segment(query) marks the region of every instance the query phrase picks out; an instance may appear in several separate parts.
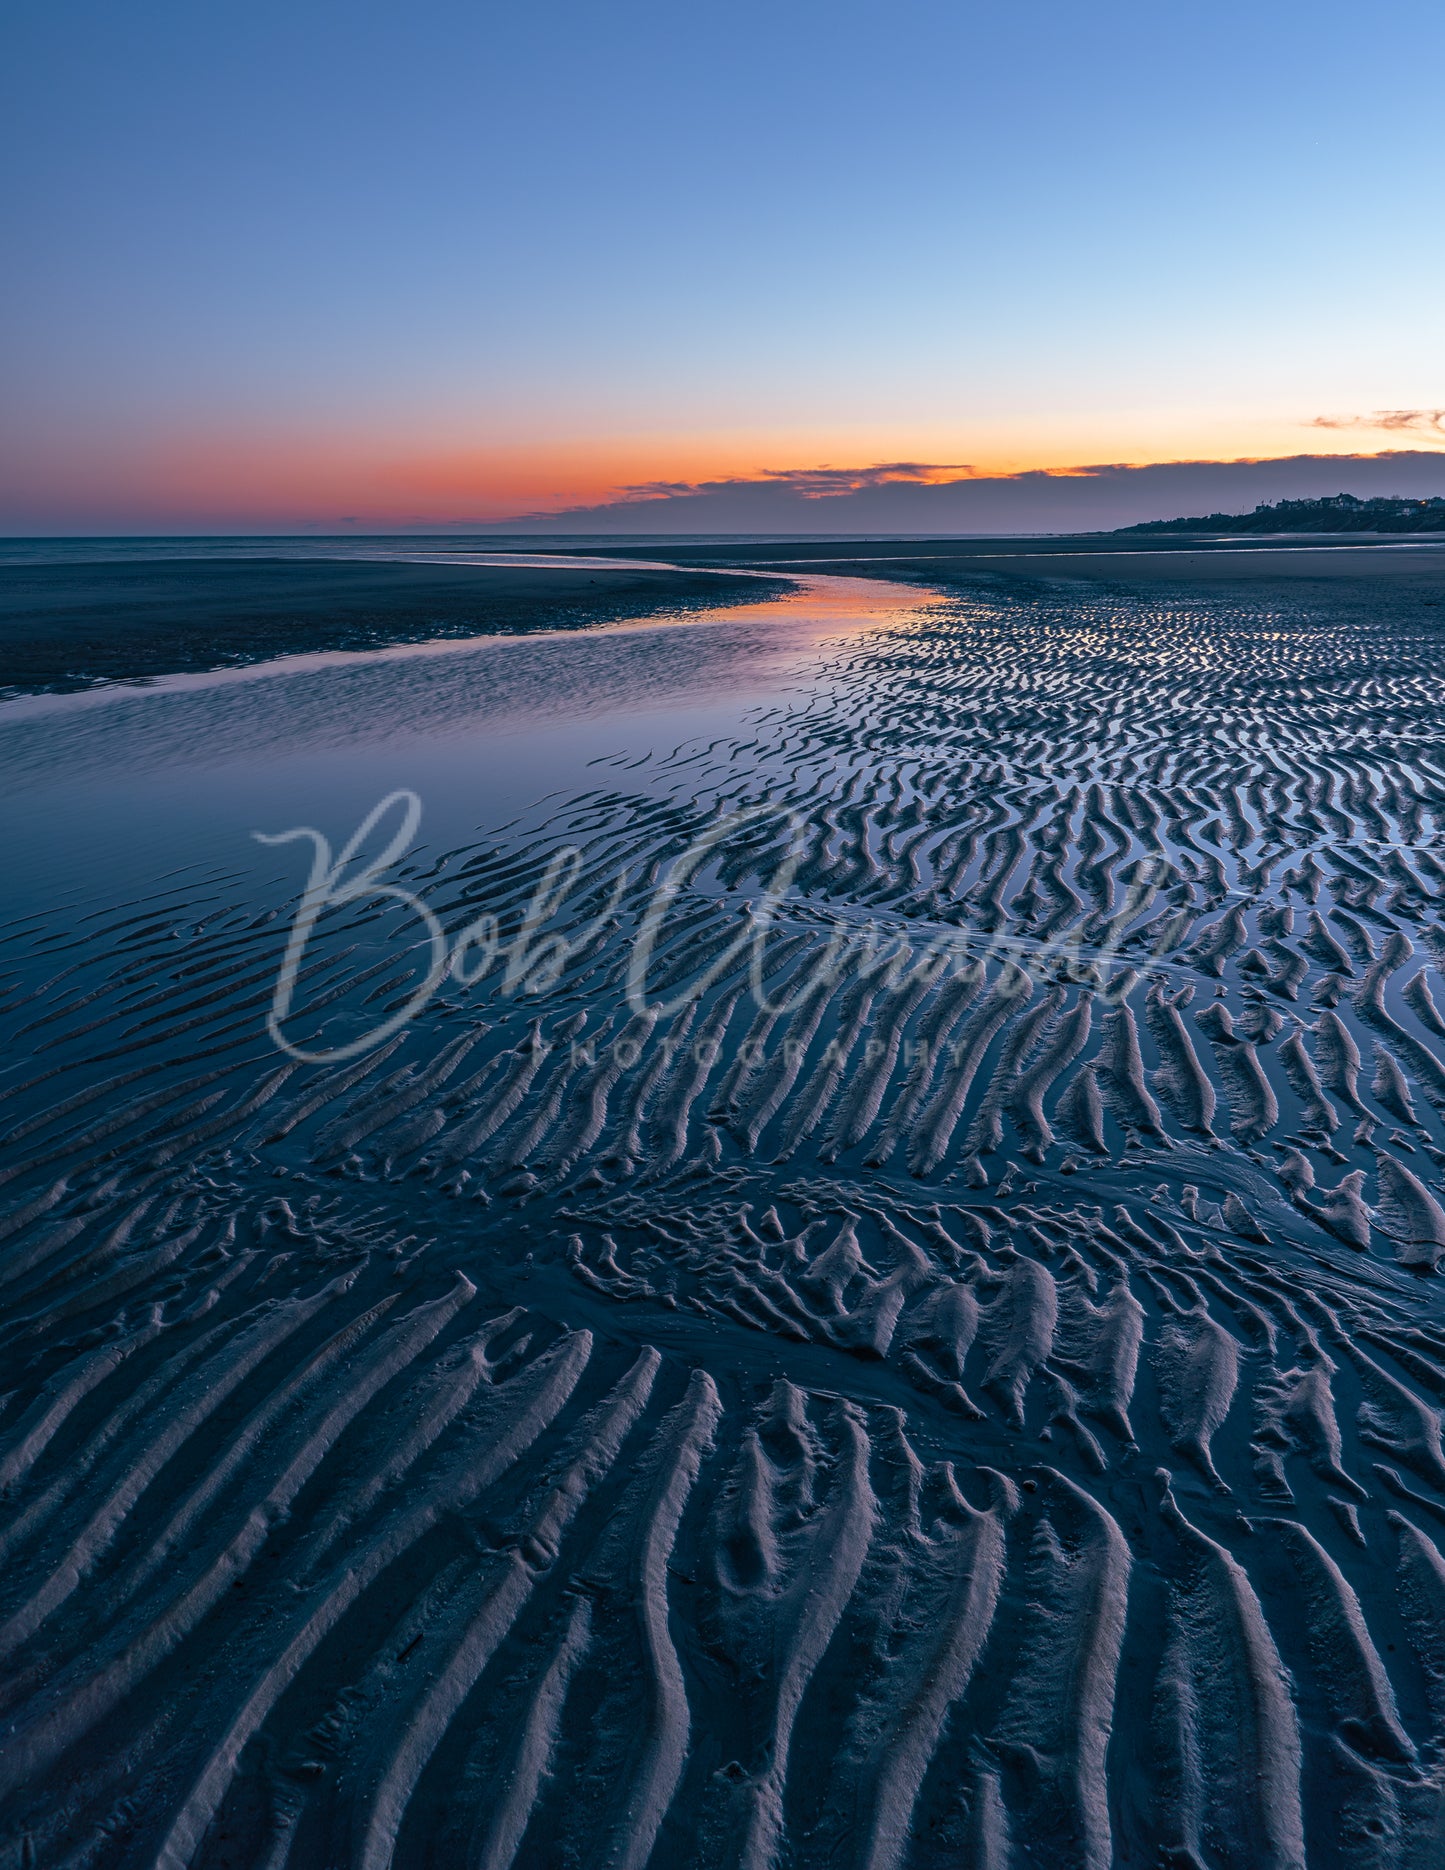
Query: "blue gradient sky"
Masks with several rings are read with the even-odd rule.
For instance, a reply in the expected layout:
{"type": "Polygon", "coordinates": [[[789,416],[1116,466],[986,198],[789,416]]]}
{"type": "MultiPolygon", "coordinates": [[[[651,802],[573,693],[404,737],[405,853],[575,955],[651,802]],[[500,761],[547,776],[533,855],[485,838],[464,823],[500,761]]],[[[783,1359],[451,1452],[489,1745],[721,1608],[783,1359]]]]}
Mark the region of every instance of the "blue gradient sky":
{"type": "Polygon", "coordinates": [[[1445,179],[1436,79],[1445,53],[1445,11],[1436,4],[952,4],[550,4],[176,4],[11,0],[0,28],[0,120],[5,162],[1,521],[9,531],[445,521],[594,501],[629,485],[900,459],[998,470],[1419,446],[1422,432],[1370,427],[1373,412],[1445,406],[1440,219],[1445,179]],[[1311,429],[1317,416],[1366,420],[1358,427],[1311,429]]]}

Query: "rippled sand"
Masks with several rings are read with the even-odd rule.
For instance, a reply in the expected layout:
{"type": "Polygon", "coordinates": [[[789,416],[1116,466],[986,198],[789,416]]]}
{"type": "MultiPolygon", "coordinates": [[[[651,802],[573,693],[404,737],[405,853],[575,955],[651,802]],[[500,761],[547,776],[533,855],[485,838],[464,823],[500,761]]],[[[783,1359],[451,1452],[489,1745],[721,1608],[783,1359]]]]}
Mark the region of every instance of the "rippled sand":
{"type": "MultiPolygon", "coordinates": [[[[5,931],[0,1479],[0,1827],[12,1865],[984,1865],[1435,1866],[1445,1860],[1445,1303],[1445,932],[1445,647],[1427,599],[1384,582],[1325,589],[1060,587],[941,596],[818,585],[770,636],[768,618],[318,668],[17,713],[0,725],[0,755],[30,813],[17,846],[46,895],[5,931]],[[380,1045],[316,1066],[278,1052],[263,1026],[310,847],[243,845],[240,828],[324,824],[333,846],[412,773],[429,841],[391,872],[453,938],[471,924],[470,986],[450,977],[380,1045]],[[61,901],[63,829],[88,800],[88,871],[61,901]],[[640,928],[668,881],[644,984],[628,996],[640,928]],[[547,911],[524,953],[516,937],[542,886],[547,911]]],[[[287,1037],[307,1052],[343,1047],[391,1019],[423,985],[431,952],[413,904],[370,898],[328,913],[303,957],[287,1037]]]]}

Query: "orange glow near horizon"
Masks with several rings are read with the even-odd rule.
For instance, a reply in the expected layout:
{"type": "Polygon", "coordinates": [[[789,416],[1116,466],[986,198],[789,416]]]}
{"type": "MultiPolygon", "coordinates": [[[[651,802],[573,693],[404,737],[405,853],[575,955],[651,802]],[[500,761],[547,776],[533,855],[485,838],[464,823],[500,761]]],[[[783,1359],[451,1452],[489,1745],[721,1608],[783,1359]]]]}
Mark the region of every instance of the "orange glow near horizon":
{"type": "Polygon", "coordinates": [[[1300,423],[1167,422],[1158,416],[1133,424],[1053,424],[1054,434],[1029,434],[1027,423],[978,425],[972,437],[931,432],[887,436],[872,432],[700,436],[626,435],[464,445],[449,437],[408,440],[379,433],[260,433],[161,436],[130,448],[117,443],[54,450],[51,459],[27,462],[24,486],[6,490],[22,514],[125,512],[164,531],[189,525],[234,523],[257,529],[446,526],[500,521],[620,500],[630,490],[863,468],[882,462],[951,464],[910,470],[905,477],[921,483],[1031,473],[1068,476],[1100,464],[1145,466],[1171,462],[1264,460],[1300,455],[1359,455],[1416,444],[1416,438],[1320,428],[1300,423]]]}

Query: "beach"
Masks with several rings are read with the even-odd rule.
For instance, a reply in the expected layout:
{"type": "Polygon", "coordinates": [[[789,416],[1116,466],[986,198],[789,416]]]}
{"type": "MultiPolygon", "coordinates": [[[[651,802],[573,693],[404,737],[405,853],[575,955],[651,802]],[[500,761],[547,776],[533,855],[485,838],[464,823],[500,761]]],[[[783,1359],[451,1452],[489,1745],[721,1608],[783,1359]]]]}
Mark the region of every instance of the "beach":
{"type": "Polygon", "coordinates": [[[816,1866],[1420,1866],[1439,1862],[1445,1713],[1445,730],[1445,548],[1372,542],[1139,547],[1114,541],[711,541],[573,549],[617,566],[154,557],[0,568],[8,700],[0,705],[10,903],[0,935],[0,1676],[0,1864],[816,1866]]]}
{"type": "MultiPolygon", "coordinates": [[[[1150,583],[1383,578],[1393,586],[1403,579],[1430,588],[1438,586],[1445,538],[1359,534],[1257,537],[1182,533],[1140,536],[1115,533],[957,538],[775,539],[681,541],[658,538],[634,545],[592,546],[624,557],[656,554],[680,565],[738,565],[912,579],[936,584],[992,578],[1045,580],[1063,578],[1150,583]]],[[[576,550],[559,540],[548,543],[551,550],[576,550]]]]}
{"type": "Polygon", "coordinates": [[[63,691],[102,682],[253,663],[283,655],[363,650],[385,644],[588,627],[613,620],[697,611],[752,597],[755,585],[703,571],[611,565],[431,563],[388,557],[251,556],[130,556],[96,559],[60,546],[39,563],[34,551],[0,564],[0,660],[6,686],[22,691],[63,691]]]}

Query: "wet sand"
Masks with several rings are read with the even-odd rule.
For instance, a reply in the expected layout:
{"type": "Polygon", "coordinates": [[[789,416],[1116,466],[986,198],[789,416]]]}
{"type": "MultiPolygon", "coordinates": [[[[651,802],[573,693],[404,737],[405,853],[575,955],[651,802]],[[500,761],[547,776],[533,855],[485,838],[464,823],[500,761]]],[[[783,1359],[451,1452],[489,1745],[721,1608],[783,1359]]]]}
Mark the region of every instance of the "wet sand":
{"type": "Polygon", "coordinates": [[[932,593],[850,585],[769,654],[761,615],[21,704],[0,744],[28,816],[3,853],[23,892],[0,936],[0,1332],[9,1392],[0,1402],[0,1808],[15,1864],[685,1865],[930,1870],[956,1865],[1433,1867],[1445,1832],[1445,931],[1445,641],[1416,574],[1130,585],[1027,576],[932,593]],[[263,1026],[313,844],[254,845],[245,827],[320,826],[338,851],[370,802],[412,784],[426,804],[418,838],[385,875],[408,895],[338,903],[306,946],[284,1035],[316,1063],[278,1051],[263,1026]],[[460,964],[427,984],[436,953],[423,908],[460,964]]]}
{"type": "Polygon", "coordinates": [[[106,563],[0,565],[0,686],[22,691],[75,689],[98,681],[132,679],[267,660],[280,655],[371,649],[383,644],[570,628],[588,628],[619,619],[678,613],[757,599],[759,584],[700,571],[673,572],[625,565],[601,568],[395,563],[289,558],[127,559],[106,563]]]}
{"type": "MultiPolygon", "coordinates": [[[[614,556],[658,556],[681,565],[748,565],[780,570],[795,568],[952,585],[986,579],[1093,579],[1125,583],[1170,581],[1185,584],[1283,579],[1287,580],[1382,579],[1445,584],[1445,537],[1409,538],[1358,534],[1232,538],[1188,534],[1137,537],[1108,534],[1044,537],[834,540],[654,541],[605,548],[614,556]]],[[[563,553],[575,549],[559,539],[545,548],[563,553]]]]}

